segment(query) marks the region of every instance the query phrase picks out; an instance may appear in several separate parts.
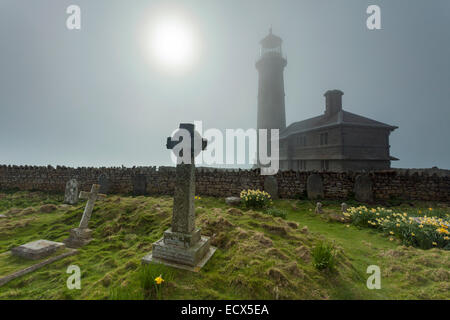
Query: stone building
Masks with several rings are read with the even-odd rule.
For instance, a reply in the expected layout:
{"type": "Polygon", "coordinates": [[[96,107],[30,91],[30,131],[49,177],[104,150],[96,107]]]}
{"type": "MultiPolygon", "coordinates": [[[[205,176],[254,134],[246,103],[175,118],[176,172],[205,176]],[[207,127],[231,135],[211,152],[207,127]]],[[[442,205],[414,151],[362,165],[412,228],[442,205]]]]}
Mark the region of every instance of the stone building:
{"type": "MultiPolygon", "coordinates": [[[[389,137],[391,132],[399,127],[383,123],[343,110],[342,105],[343,92],[339,90],[330,90],[325,93],[326,104],[324,113],[319,116],[293,123],[286,127],[284,81],[283,72],[287,62],[282,52],[282,39],[272,34],[272,29],[268,35],[260,41],[261,47],[261,55],[256,64],[259,76],[257,129],[279,129],[280,165],[281,170],[293,170],[308,171],[313,170],[336,171],[364,171],[386,169],[390,168],[392,160],[399,160],[390,155],[389,137]]],[[[266,147],[270,150],[270,144],[266,147]]]]}

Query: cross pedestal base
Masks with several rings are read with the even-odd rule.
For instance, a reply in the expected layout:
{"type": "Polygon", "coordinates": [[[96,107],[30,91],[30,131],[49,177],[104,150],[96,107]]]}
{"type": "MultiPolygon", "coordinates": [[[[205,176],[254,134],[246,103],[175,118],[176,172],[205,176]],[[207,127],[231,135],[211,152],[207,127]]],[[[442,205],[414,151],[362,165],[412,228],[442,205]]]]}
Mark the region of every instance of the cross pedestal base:
{"type": "Polygon", "coordinates": [[[87,228],[75,228],[70,231],[70,233],[69,238],[64,241],[66,247],[73,248],[78,248],[87,245],[92,239],[92,230],[87,228]]]}
{"type": "Polygon", "coordinates": [[[201,230],[202,229],[198,228],[191,233],[187,233],[176,232],[172,231],[172,228],[170,228],[164,232],[164,235],[163,240],[165,244],[179,247],[188,248],[194,246],[197,242],[201,240],[201,230]]]}
{"type": "Polygon", "coordinates": [[[198,272],[203,267],[216,250],[216,248],[211,246],[209,237],[201,236],[200,229],[195,230],[192,234],[185,234],[174,232],[170,229],[169,229],[164,232],[164,237],[153,244],[151,253],[147,255],[142,259],[142,263],[160,263],[177,268],[198,272]]]}

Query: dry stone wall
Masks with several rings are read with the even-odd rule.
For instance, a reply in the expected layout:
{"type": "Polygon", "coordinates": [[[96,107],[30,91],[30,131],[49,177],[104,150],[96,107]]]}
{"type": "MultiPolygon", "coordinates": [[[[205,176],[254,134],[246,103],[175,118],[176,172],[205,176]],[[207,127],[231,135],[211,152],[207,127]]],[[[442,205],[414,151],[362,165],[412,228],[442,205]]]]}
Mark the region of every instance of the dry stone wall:
{"type": "MultiPolygon", "coordinates": [[[[175,186],[175,167],[139,167],[85,168],[21,166],[0,166],[0,190],[32,190],[64,192],[67,181],[73,178],[77,179],[79,183],[79,189],[88,191],[93,183],[98,183],[100,175],[107,175],[109,184],[109,193],[130,194],[136,193],[136,187],[144,185],[148,194],[172,194],[175,186]],[[145,176],[146,184],[142,181],[145,176]]],[[[436,172],[399,169],[379,171],[367,173],[372,182],[373,192],[373,199],[378,200],[399,199],[450,202],[450,174],[444,171],[436,172]]],[[[278,193],[281,198],[297,198],[306,195],[307,181],[309,175],[316,174],[322,178],[323,184],[324,198],[331,199],[346,199],[355,196],[355,179],[361,173],[353,172],[305,172],[283,171],[275,175],[278,185],[278,193]]],[[[259,170],[196,168],[196,193],[200,195],[224,197],[231,196],[239,196],[241,189],[264,189],[264,176],[261,176],[259,170]]]]}

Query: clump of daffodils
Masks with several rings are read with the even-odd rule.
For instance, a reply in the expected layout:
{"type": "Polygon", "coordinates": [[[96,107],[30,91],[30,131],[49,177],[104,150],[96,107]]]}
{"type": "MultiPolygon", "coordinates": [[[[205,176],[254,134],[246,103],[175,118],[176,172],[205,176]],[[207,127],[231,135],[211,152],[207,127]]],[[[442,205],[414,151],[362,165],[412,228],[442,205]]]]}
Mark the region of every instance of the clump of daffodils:
{"type": "Polygon", "coordinates": [[[393,210],[380,207],[370,209],[365,206],[349,208],[346,216],[351,218],[353,224],[360,226],[378,229],[384,232],[392,242],[394,236],[400,239],[404,244],[416,246],[425,249],[436,247],[450,250],[450,241],[448,228],[450,224],[450,220],[448,215],[442,216],[443,215],[429,217],[426,215],[435,213],[432,208],[428,208],[427,212],[424,216],[421,211],[412,213],[404,212],[394,212],[393,210]]]}
{"type": "Polygon", "coordinates": [[[240,194],[241,202],[248,208],[263,208],[268,207],[272,205],[272,200],[270,194],[269,195],[266,191],[247,189],[249,190],[242,190],[240,194]]]}

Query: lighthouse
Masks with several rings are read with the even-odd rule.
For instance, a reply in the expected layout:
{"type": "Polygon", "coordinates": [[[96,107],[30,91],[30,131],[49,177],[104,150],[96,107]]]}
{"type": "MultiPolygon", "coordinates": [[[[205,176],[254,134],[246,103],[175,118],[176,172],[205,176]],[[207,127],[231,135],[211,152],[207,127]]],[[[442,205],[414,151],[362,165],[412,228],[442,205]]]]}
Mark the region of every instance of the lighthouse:
{"type": "MultiPolygon", "coordinates": [[[[270,147],[270,129],[278,129],[282,132],[286,127],[285,102],[284,79],[283,71],[287,64],[287,61],[282,52],[282,39],[272,33],[271,27],[268,35],[260,41],[260,56],[255,65],[259,75],[258,84],[257,111],[257,129],[268,129],[267,151],[269,155],[271,154],[270,147]]],[[[258,143],[258,163],[259,165],[259,141],[258,143]]]]}

